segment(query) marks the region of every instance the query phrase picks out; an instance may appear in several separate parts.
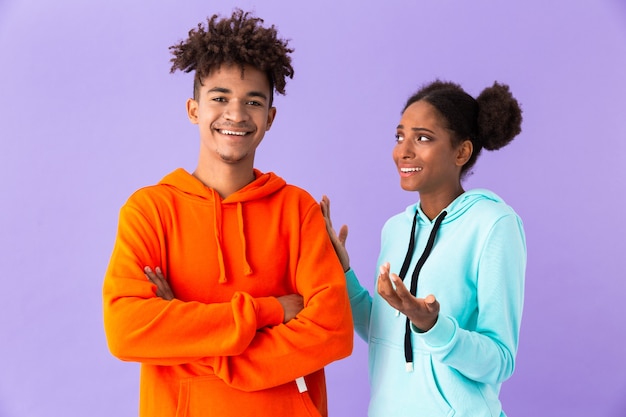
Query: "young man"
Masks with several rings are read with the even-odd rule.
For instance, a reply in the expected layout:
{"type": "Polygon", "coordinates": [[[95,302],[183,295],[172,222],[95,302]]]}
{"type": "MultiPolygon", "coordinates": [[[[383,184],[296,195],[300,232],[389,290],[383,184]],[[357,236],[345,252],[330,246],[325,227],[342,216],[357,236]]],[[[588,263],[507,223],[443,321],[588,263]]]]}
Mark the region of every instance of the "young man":
{"type": "Polygon", "coordinates": [[[166,176],[159,184],[141,189],[132,195],[121,210],[117,238],[103,286],[105,328],[111,352],[121,360],[141,362],[140,416],[326,416],[327,412],[324,366],[352,353],[352,321],[343,272],[325,229],[325,223],[318,204],[309,194],[271,173],[261,173],[253,167],[256,149],[276,117],[276,109],[272,106],[273,90],[284,95],[285,79],[293,75],[287,42],[277,38],[275,27],[264,28],[261,20],[237,9],[230,18],[219,19],[216,15],[190,32],[187,40],[171,47],[174,56],[172,70],[195,71],[194,98],[187,101],[188,118],[199,127],[200,139],[199,165],[191,175],[181,168],[166,176]]]}

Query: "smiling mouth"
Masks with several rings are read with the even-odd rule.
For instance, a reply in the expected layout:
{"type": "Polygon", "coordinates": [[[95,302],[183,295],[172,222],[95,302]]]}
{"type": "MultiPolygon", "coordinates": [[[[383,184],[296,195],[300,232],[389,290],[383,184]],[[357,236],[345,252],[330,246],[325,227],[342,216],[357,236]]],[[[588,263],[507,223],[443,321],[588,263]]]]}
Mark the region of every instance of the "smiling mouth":
{"type": "Polygon", "coordinates": [[[422,170],[422,168],[418,167],[414,167],[412,168],[400,168],[400,171],[403,173],[407,173],[418,172],[422,170]]]}
{"type": "Polygon", "coordinates": [[[244,136],[250,133],[251,132],[235,131],[224,129],[217,129],[217,130],[220,134],[234,136],[244,136]]]}

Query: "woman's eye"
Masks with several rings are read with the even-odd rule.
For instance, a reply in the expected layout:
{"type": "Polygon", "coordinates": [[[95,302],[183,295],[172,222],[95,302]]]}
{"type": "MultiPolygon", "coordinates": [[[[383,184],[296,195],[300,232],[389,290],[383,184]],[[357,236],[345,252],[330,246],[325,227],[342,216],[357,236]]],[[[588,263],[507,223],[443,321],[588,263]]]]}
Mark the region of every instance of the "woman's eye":
{"type": "Polygon", "coordinates": [[[256,101],[249,101],[248,104],[250,105],[257,106],[261,106],[262,104],[260,102],[256,101]]]}
{"type": "Polygon", "coordinates": [[[397,134],[395,135],[396,141],[396,143],[401,143],[404,139],[401,135],[397,134]]]}
{"type": "Polygon", "coordinates": [[[426,136],[422,135],[419,135],[414,138],[415,142],[423,142],[430,141],[430,138],[426,136]]]}

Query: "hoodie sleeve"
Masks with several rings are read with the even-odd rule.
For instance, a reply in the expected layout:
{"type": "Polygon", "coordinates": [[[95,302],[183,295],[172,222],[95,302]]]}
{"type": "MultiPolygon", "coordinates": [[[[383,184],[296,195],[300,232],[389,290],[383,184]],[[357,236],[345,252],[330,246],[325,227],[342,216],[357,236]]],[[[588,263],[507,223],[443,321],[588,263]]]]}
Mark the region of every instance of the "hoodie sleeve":
{"type": "Polygon", "coordinates": [[[354,328],[357,333],[366,343],[369,339],[368,333],[372,307],[372,298],[369,292],[360,283],[355,273],[351,268],[345,274],[354,323],[354,328]]]}
{"type": "Polygon", "coordinates": [[[477,284],[478,315],[476,329],[472,331],[460,328],[458,323],[453,317],[441,315],[433,328],[426,333],[416,333],[417,337],[421,337],[431,349],[432,357],[455,369],[471,380],[492,384],[501,383],[512,375],[516,356],[522,311],[526,260],[526,249],[525,238],[521,221],[518,216],[510,214],[499,219],[493,226],[482,249],[479,262],[477,284]]]}
{"type": "Polygon", "coordinates": [[[343,271],[325,230],[324,220],[318,205],[314,203],[302,220],[298,263],[295,272],[296,289],[304,298],[305,308],[292,320],[285,324],[260,329],[246,350],[237,356],[222,356],[214,359],[212,363],[216,374],[229,385],[247,391],[258,390],[279,385],[319,370],[333,361],[346,357],[352,352],[353,340],[353,329],[352,318],[343,271]]]}
{"type": "Polygon", "coordinates": [[[254,298],[244,292],[235,293],[230,302],[211,304],[175,300],[167,301],[155,296],[153,284],[149,282],[143,273],[144,266],[165,265],[161,254],[166,253],[164,233],[133,204],[128,203],[121,209],[117,238],[104,281],[103,292],[104,325],[109,348],[113,355],[123,360],[162,365],[174,365],[193,362],[210,355],[238,355],[248,347],[255,337],[259,329],[283,322],[283,309],[275,297],[254,298]]]}

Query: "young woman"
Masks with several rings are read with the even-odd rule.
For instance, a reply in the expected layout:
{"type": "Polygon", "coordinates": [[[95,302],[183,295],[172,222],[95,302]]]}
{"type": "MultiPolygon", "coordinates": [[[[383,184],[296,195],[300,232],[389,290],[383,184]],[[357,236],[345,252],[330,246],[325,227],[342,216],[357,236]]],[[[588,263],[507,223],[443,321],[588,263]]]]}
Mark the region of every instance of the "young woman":
{"type": "Polygon", "coordinates": [[[338,234],[333,230],[330,215],[330,202],[325,195],[321,202],[329,233],[346,274],[356,332],[369,343],[369,366],[371,389],[369,416],[472,416],[505,416],[498,398],[501,384],[513,373],[522,311],[526,255],[525,237],[521,220],[511,207],[494,193],[483,189],[464,191],[461,181],[474,164],[482,149],[495,150],[507,145],[521,130],[521,109],[506,85],[495,83],[474,99],[457,84],[438,80],[425,86],[406,102],[397,131],[393,156],[403,190],[419,192],[419,201],[388,220],[382,230],[380,255],[378,261],[377,293],[372,296],[360,284],[350,265],[346,249],[347,227],[343,225],[338,234]]]}

